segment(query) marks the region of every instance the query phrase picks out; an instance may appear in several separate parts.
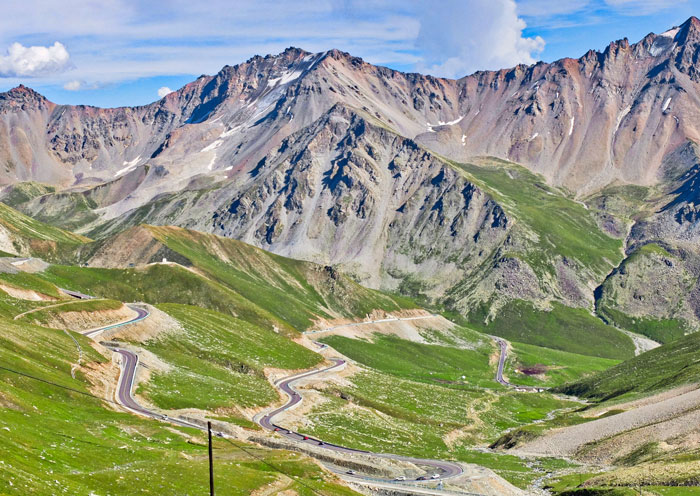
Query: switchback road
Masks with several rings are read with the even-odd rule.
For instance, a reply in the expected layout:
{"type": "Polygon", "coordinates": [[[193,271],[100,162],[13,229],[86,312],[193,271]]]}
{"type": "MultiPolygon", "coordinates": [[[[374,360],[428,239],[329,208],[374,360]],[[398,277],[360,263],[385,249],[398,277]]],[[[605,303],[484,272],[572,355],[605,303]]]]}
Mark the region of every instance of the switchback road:
{"type": "MultiPolygon", "coordinates": [[[[373,456],[407,462],[429,469],[426,476],[437,474],[443,480],[464,474],[462,466],[454,462],[415,458],[383,453],[375,453],[349,448],[326,442],[280,427],[274,423],[274,417],[302,402],[302,396],[293,387],[294,382],[319,374],[338,369],[345,365],[345,361],[339,358],[332,358],[333,364],[327,367],[303,372],[283,379],[275,383],[276,387],[289,397],[287,403],[261,417],[257,422],[265,429],[276,431],[285,437],[296,442],[319,446],[336,452],[363,453],[373,456]]],[[[125,408],[133,413],[178,425],[202,430],[206,430],[205,426],[192,423],[182,419],[170,417],[148,409],[139,404],[132,395],[134,381],[139,361],[138,355],[128,350],[106,344],[106,346],[121,356],[121,371],[115,396],[118,402],[125,408]]],[[[88,331],[83,334],[94,338],[106,330],[135,323],[148,317],[149,312],[136,306],[128,305],[138,314],[130,320],[88,331]]],[[[394,481],[387,479],[366,477],[353,474],[341,474],[343,479],[350,481],[381,485],[389,487],[399,484],[405,487],[411,482],[394,481]]],[[[425,487],[407,486],[416,488],[420,494],[474,494],[472,493],[458,493],[425,487]]],[[[218,437],[227,437],[225,433],[215,432],[218,437]]]]}
{"type": "MultiPolygon", "coordinates": [[[[274,422],[275,417],[281,413],[294,407],[302,402],[302,396],[293,386],[295,382],[320,374],[338,369],[345,365],[345,361],[339,358],[332,358],[333,365],[320,369],[316,369],[287,377],[275,383],[276,387],[288,397],[288,401],[282,406],[266,414],[258,419],[258,423],[265,429],[276,431],[283,436],[296,442],[317,446],[337,452],[354,453],[363,453],[378,457],[408,462],[424,467],[429,467],[432,471],[426,475],[438,474],[442,480],[462,475],[463,470],[460,464],[446,461],[422,459],[382,453],[374,453],[345,447],[331,443],[284,428],[274,422]]],[[[367,482],[366,477],[354,477],[367,482]]],[[[383,479],[370,479],[380,481],[383,479]]]]}

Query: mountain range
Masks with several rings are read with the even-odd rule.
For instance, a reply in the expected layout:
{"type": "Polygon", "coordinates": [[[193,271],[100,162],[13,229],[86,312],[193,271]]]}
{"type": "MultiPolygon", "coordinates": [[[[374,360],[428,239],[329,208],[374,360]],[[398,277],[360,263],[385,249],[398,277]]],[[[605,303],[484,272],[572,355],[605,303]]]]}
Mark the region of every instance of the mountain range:
{"type": "MultiPolygon", "coordinates": [[[[581,325],[571,315],[582,308],[606,322],[663,343],[670,323],[686,331],[700,324],[700,288],[698,149],[700,113],[700,20],[694,17],[679,26],[631,44],[626,38],[609,44],[602,52],[591,50],[579,58],[477,73],[455,80],[401,72],[372,65],[339,50],[313,54],[296,48],[226,67],[214,76],[202,76],[151,105],[108,109],[55,104],[24,85],[0,95],[0,200],[32,217],[97,239],[143,224],[174,225],[238,239],[280,255],[337,267],[366,286],[402,293],[442,307],[488,328],[500,312],[556,310],[568,316],[563,321],[581,325]]],[[[85,262],[106,266],[117,262],[102,258],[85,262]]]]}

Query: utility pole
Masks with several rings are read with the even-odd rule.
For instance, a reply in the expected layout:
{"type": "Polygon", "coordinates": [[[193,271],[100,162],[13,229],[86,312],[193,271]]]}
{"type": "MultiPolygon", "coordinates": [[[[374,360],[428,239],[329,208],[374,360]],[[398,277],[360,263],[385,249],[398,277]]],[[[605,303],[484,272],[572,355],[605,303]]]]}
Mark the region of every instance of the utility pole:
{"type": "Polygon", "coordinates": [[[212,441],[211,422],[209,421],[207,422],[208,436],[208,444],[209,466],[209,474],[210,492],[210,496],[214,496],[214,479],[213,460],[212,441]]]}

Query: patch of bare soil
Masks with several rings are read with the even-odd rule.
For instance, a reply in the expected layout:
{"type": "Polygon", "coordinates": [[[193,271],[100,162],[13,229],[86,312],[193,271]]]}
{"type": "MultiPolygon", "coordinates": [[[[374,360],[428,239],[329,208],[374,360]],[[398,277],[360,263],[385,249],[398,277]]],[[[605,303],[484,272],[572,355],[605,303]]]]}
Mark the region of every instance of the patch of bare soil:
{"type": "Polygon", "coordinates": [[[0,289],[12,297],[19,299],[27,300],[32,301],[56,301],[56,299],[47,295],[31,290],[19,288],[3,284],[0,284],[0,289]]]}
{"type": "MultiPolygon", "coordinates": [[[[103,363],[91,362],[85,363],[78,369],[84,373],[91,385],[89,389],[92,394],[110,401],[107,406],[113,409],[119,409],[119,407],[113,403],[117,386],[118,380],[120,373],[120,369],[116,362],[112,361],[108,361],[103,363]]],[[[98,352],[112,354],[107,350],[99,344],[93,342],[91,344],[98,352]]]]}
{"type": "Polygon", "coordinates": [[[287,490],[291,483],[290,478],[283,476],[278,476],[274,481],[252,492],[250,496],[261,496],[284,495],[284,496],[297,494],[295,491],[287,490]]]}
{"type": "Polygon", "coordinates": [[[441,316],[435,316],[423,310],[406,310],[401,312],[394,312],[390,314],[379,312],[369,315],[366,320],[358,321],[351,321],[347,319],[325,320],[318,320],[314,326],[315,331],[306,334],[312,338],[336,335],[356,339],[371,339],[375,333],[389,335],[394,335],[400,338],[416,342],[426,342],[423,333],[430,332],[448,332],[455,324],[441,316]]]}
{"type": "Polygon", "coordinates": [[[87,311],[78,311],[58,312],[49,316],[45,325],[49,327],[61,329],[67,329],[79,332],[88,331],[119,322],[127,321],[134,318],[138,313],[123,304],[120,308],[113,310],[87,311]]]}

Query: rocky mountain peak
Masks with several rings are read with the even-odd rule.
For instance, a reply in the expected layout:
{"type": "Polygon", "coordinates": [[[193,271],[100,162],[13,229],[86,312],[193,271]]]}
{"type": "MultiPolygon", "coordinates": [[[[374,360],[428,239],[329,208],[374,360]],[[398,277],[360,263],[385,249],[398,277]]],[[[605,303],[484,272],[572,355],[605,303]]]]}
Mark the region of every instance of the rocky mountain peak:
{"type": "Polygon", "coordinates": [[[673,33],[675,34],[674,39],[678,44],[697,43],[700,39],[700,19],[694,16],[692,16],[678,27],[675,27],[665,33],[669,34],[673,33]]]}
{"type": "Polygon", "coordinates": [[[39,108],[50,106],[55,106],[42,95],[30,88],[21,84],[5,93],[0,93],[0,110],[5,110],[12,109],[13,111],[24,110],[33,110],[39,108]]]}

